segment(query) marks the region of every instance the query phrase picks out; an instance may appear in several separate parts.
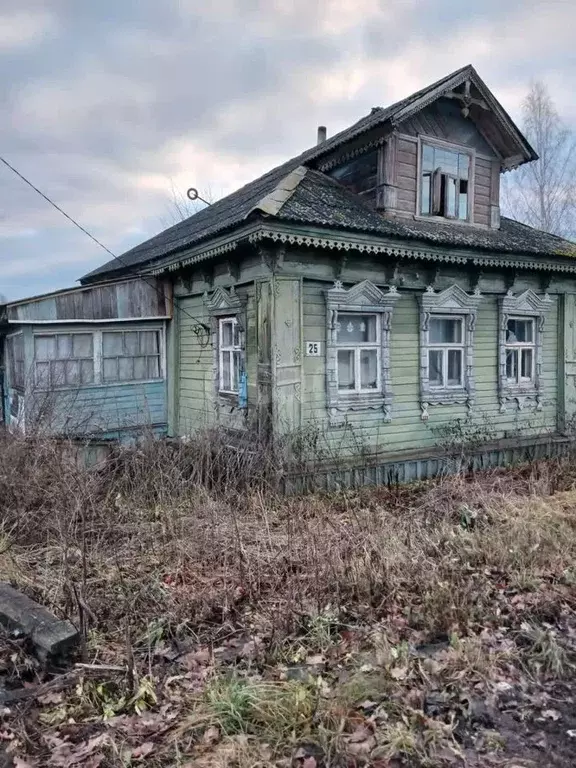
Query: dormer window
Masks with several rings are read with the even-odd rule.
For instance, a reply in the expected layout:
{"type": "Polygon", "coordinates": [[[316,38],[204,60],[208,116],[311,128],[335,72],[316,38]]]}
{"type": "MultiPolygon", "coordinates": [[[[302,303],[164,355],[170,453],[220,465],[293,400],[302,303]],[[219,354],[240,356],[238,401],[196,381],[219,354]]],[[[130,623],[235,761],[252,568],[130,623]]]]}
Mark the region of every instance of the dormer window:
{"type": "Polygon", "coordinates": [[[470,200],[469,182],[471,174],[471,154],[456,148],[450,148],[422,141],[421,145],[420,200],[420,214],[460,220],[465,221],[469,220],[470,200]]]}

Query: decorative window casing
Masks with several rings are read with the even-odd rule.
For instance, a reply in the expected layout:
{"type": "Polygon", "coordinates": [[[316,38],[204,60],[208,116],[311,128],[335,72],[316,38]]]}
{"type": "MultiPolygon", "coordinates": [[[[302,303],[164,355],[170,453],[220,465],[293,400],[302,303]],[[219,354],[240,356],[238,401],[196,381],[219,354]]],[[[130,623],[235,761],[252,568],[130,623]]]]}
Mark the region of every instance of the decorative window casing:
{"type": "Polygon", "coordinates": [[[223,400],[232,401],[239,407],[247,407],[247,382],[245,368],[245,312],[243,304],[233,288],[227,289],[218,286],[211,296],[205,295],[205,300],[211,319],[211,332],[213,352],[213,371],[215,394],[223,400]]]}
{"type": "Polygon", "coordinates": [[[471,296],[458,286],[454,285],[437,294],[430,285],[424,294],[419,297],[420,309],[420,363],[421,393],[421,418],[426,421],[429,417],[429,406],[434,405],[465,403],[472,410],[475,395],[474,356],[474,336],[478,306],[483,298],[477,290],[471,296]]]}
{"type": "Polygon", "coordinates": [[[391,417],[392,393],[390,375],[390,332],[393,309],[400,296],[394,285],[385,293],[367,279],[346,291],[338,280],[326,293],[327,313],[327,347],[326,352],[327,406],[331,423],[339,423],[345,420],[346,411],[381,409],[387,422],[391,417]]]}
{"type": "Polygon", "coordinates": [[[553,303],[547,294],[541,297],[529,289],[516,297],[510,291],[500,301],[499,348],[499,389],[500,411],[505,412],[509,402],[516,402],[518,409],[522,410],[527,402],[533,400],[537,411],[542,409],[542,352],[543,338],[546,316],[553,303]]]}

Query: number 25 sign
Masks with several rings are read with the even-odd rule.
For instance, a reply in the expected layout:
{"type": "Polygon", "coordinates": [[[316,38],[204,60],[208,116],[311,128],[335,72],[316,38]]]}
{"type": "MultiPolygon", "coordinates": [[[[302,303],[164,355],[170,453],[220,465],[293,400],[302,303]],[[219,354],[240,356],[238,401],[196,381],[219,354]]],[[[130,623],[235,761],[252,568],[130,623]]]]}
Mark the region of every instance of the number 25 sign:
{"type": "Polygon", "coordinates": [[[307,341],[306,344],[306,356],[321,356],[322,352],[322,346],[321,342],[317,342],[307,341]]]}

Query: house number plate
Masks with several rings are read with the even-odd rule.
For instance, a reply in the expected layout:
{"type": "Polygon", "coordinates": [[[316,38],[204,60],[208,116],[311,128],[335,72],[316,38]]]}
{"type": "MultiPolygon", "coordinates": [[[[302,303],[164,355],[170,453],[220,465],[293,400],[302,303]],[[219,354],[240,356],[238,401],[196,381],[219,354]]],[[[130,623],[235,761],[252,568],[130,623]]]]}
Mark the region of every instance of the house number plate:
{"type": "Polygon", "coordinates": [[[322,346],[321,342],[315,342],[307,341],[306,344],[306,356],[322,356],[322,346]]]}

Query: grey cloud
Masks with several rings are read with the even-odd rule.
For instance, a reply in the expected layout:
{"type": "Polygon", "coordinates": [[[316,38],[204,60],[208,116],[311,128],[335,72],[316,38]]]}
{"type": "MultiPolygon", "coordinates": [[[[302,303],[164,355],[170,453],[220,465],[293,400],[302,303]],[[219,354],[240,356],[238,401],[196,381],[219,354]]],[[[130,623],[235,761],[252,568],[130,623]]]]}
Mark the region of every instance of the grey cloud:
{"type": "MultiPolygon", "coordinates": [[[[515,24],[544,5],[536,0],[490,0],[475,9],[454,0],[409,0],[232,0],[214,0],[209,7],[194,0],[101,0],[97,3],[79,3],[75,0],[2,0],[2,13],[24,7],[34,12],[49,11],[55,20],[52,34],[0,57],[0,103],[6,123],[1,152],[118,253],[159,229],[167,196],[141,183],[142,176],[165,176],[168,196],[170,176],[182,171],[168,147],[190,140],[200,153],[248,165],[255,158],[279,160],[312,144],[316,123],[327,122],[331,133],[365,113],[373,105],[391,100],[387,79],[368,78],[348,99],[335,100],[310,89],[325,74],[337,73],[344,62],[366,69],[430,45],[431,61],[423,66],[419,86],[467,62],[450,58],[450,42],[475,29],[502,34],[502,44],[478,66],[492,87],[526,83],[532,73],[563,74],[573,92],[575,83],[572,50],[555,50],[527,66],[523,53],[506,54],[505,36],[517,34],[515,24]],[[443,70],[430,75],[440,58],[433,51],[440,51],[443,70]]],[[[0,292],[22,295],[41,285],[55,287],[78,277],[107,257],[15,178],[0,167],[0,260],[29,271],[29,281],[11,272],[0,292]],[[25,230],[38,231],[34,236],[15,236],[25,230]]],[[[190,182],[227,188],[227,174],[221,166],[218,176],[190,182]]]]}

